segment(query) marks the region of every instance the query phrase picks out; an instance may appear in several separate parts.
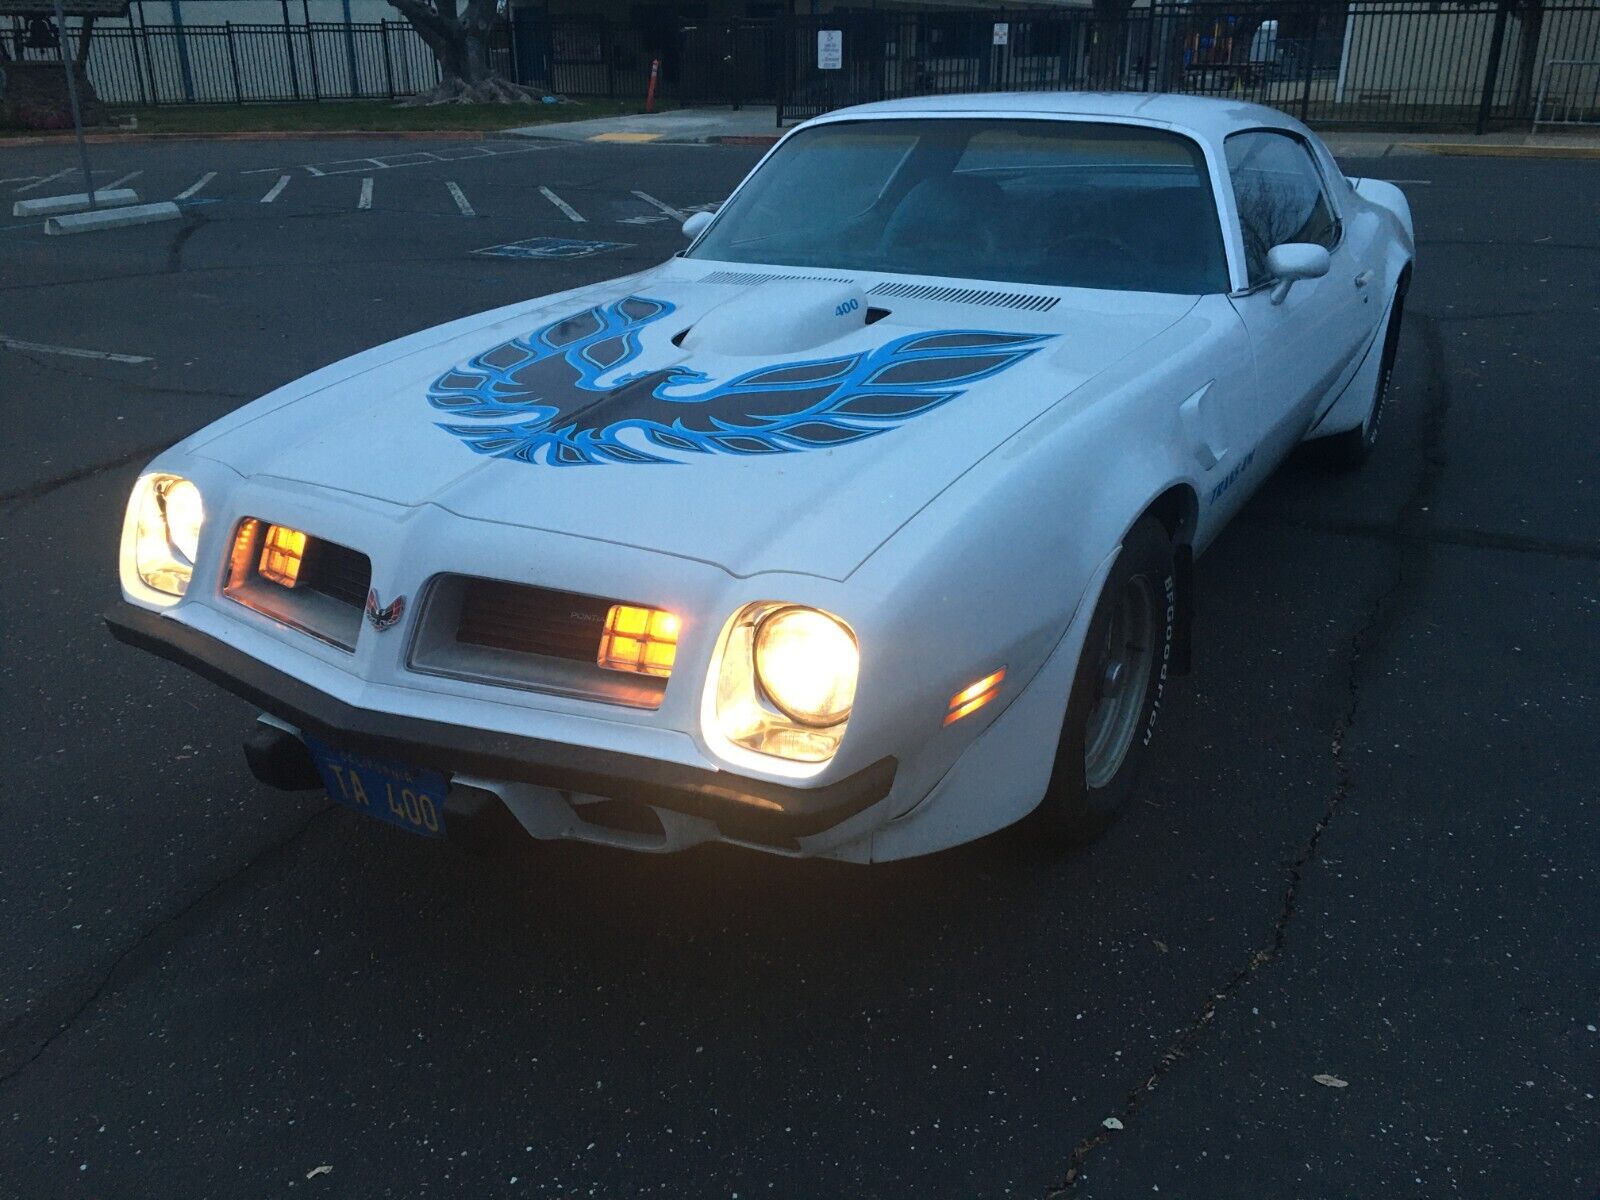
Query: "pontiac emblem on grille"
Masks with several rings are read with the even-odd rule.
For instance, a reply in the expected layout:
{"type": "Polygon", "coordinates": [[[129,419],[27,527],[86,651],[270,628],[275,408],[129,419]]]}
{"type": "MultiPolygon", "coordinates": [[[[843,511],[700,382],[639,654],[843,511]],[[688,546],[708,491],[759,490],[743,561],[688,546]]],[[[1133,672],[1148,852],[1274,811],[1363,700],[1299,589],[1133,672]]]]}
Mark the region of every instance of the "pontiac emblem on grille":
{"type": "Polygon", "coordinates": [[[383,632],[398,623],[405,609],[405,599],[403,595],[395,598],[386,608],[381,605],[378,593],[375,588],[369,590],[365,608],[365,616],[376,632],[383,632]]]}

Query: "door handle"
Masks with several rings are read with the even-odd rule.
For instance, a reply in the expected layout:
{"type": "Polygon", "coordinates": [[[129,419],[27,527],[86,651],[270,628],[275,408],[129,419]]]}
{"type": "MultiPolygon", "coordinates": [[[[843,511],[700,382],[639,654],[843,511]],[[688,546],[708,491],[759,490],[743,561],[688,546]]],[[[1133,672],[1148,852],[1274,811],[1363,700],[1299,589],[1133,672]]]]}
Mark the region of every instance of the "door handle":
{"type": "Polygon", "coordinates": [[[1354,283],[1357,288],[1365,288],[1371,280],[1373,274],[1371,270],[1364,270],[1355,276],[1354,283]]]}

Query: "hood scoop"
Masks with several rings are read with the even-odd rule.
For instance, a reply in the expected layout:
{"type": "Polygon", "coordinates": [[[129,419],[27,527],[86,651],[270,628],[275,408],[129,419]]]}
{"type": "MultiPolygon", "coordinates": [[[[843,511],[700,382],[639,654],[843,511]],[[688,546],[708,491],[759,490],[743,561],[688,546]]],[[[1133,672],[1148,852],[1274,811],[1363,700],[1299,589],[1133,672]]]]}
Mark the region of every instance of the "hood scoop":
{"type": "Polygon", "coordinates": [[[685,350],[731,356],[761,356],[782,355],[811,350],[857,332],[867,323],[868,307],[864,292],[856,284],[811,280],[768,282],[749,289],[711,309],[675,341],[685,350]]]}

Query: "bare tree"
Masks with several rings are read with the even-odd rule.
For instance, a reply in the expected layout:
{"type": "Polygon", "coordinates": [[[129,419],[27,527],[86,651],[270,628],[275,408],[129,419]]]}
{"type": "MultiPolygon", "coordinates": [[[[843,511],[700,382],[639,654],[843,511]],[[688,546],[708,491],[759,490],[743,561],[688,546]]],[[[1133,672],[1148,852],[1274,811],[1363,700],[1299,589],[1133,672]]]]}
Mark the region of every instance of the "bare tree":
{"type": "Polygon", "coordinates": [[[437,0],[388,0],[402,14],[431,49],[441,70],[440,83],[406,102],[418,105],[453,103],[509,103],[538,101],[543,92],[514,83],[497,72],[490,61],[489,41],[498,13],[498,0],[437,0]]]}

